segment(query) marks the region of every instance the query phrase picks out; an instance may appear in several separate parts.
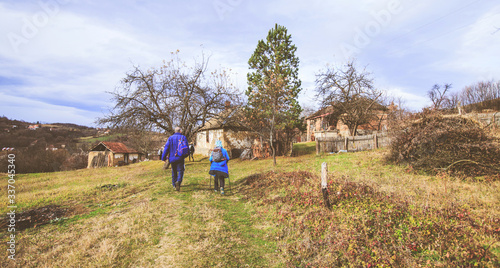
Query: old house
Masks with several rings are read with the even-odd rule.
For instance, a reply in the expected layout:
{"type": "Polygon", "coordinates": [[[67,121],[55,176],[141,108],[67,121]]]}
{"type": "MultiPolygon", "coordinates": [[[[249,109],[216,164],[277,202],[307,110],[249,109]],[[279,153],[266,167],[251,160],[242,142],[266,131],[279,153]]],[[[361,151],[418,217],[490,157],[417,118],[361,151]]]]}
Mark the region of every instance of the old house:
{"type": "MultiPolygon", "coordinates": [[[[338,117],[333,116],[333,106],[329,106],[318,111],[306,118],[306,123],[307,127],[306,134],[306,141],[314,141],[316,137],[329,138],[343,137],[350,136],[350,134],[348,126],[338,119],[338,117]]],[[[373,132],[386,131],[387,129],[387,119],[388,113],[386,108],[382,107],[376,113],[376,118],[369,123],[358,126],[358,134],[363,135],[372,134],[373,132]]]]}
{"type": "Polygon", "coordinates": [[[128,148],[125,144],[118,142],[100,142],[99,144],[92,148],[89,153],[88,160],[88,168],[92,167],[119,166],[137,162],[141,160],[141,154],[135,150],[128,148]]]}
{"type": "Polygon", "coordinates": [[[41,125],[36,124],[34,125],[30,125],[29,124],[28,129],[32,130],[36,130],[41,127],[39,126],[41,125]]]}
{"type": "Polygon", "coordinates": [[[195,152],[204,155],[209,155],[211,149],[215,147],[216,140],[221,140],[225,149],[227,150],[230,157],[235,158],[239,157],[244,150],[251,148],[254,140],[250,132],[238,121],[237,116],[241,112],[240,108],[230,107],[226,104],[226,109],[217,116],[206,122],[200,130],[196,133],[195,152]]]}

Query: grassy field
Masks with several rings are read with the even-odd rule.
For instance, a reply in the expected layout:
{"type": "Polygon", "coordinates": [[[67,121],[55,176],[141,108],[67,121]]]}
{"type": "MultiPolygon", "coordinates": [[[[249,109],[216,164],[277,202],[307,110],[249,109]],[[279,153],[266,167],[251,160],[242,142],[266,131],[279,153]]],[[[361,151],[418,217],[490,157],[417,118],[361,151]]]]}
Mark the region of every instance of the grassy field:
{"type": "Polygon", "coordinates": [[[99,137],[95,137],[91,136],[85,137],[80,138],[79,141],[81,143],[85,143],[94,144],[98,142],[105,141],[114,140],[120,137],[120,136],[124,136],[121,134],[115,134],[111,135],[108,135],[99,137]]]}
{"type": "MultiPolygon", "coordinates": [[[[296,157],[279,157],[277,167],[272,167],[272,160],[246,161],[230,160],[231,189],[224,197],[209,189],[208,158],[197,155],[194,162],[187,162],[184,182],[180,192],[172,191],[169,172],[162,169],[163,162],[151,161],[120,167],[16,176],[17,231],[16,236],[16,261],[9,260],[6,253],[10,234],[5,224],[0,228],[1,250],[0,267],[299,267],[350,266],[381,266],[426,267],[447,266],[461,262],[466,266],[498,267],[500,255],[500,181],[486,178],[463,180],[442,175],[430,176],[413,172],[411,168],[389,165],[384,160],[385,150],[331,155],[314,155],[314,143],[302,143],[295,146],[296,157]],[[319,173],[322,162],[328,162],[331,210],[324,207],[320,189],[319,173]],[[472,246],[463,248],[462,243],[472,246]]],[[[0,211],[5,216],[7,212],[7,175],[3,174],[4,180],[0,180],[0,199],[5,201],[0,211]]]]}

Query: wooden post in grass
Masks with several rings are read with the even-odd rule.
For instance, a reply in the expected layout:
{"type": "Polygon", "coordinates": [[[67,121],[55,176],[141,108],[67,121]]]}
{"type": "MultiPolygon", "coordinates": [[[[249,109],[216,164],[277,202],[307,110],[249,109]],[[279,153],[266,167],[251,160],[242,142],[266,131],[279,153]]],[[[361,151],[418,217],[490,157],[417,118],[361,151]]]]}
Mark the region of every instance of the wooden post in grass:
{"type": "Polygon", "coordinates": [[[374,149],[378,149],[379,148],[378,145],[378,138],[377,134],[374,134],[374,149]]]}
{"type": "Polygon", "coordinates": [[[325,162],[323,162],[321,166],[321,188],[323,196],[325,206],[329,209],[331,209],[331,207],[328,196],[327,180],[328,178],[328,170],[327,163],[325,162]]]}
{"type": "Polygon", "coordinates": [[[344,144],[344,148],[347,153],[348,150],[348,142],[349,140],[347,136],[345,138],[344,144]]]}

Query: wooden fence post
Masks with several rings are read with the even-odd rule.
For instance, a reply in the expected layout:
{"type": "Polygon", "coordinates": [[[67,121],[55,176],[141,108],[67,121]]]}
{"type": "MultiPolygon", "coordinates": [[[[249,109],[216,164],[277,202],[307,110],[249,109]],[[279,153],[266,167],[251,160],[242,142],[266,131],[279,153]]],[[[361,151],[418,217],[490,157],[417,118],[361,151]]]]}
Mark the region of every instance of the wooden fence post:
{"type": "Polygon", "coordinates": [[[317,155],[320,154],[320,142],[316,137],[316,153],[317,155]]]}
{"type": "Polygon", "coordinates": [[[348,142],[349,140],[347,136],[345,138],[344,147],[345,151],[348,151],[348,142]]]}
{"type": "Polygon", "coordinates": [[[328,196],[328,186],[327,182],[328,176],[328,170],[327,163],[325,162],[323,162],[321,166],[321,188],[325,206],[329,209],[331,209],[331,207],[328,196]]]}
{"type": "Polygon", "coordinates": [[[374,134],[374,149],[378,149],[379,148],[378,145],[378,138],[377,134],[374,134]]]}

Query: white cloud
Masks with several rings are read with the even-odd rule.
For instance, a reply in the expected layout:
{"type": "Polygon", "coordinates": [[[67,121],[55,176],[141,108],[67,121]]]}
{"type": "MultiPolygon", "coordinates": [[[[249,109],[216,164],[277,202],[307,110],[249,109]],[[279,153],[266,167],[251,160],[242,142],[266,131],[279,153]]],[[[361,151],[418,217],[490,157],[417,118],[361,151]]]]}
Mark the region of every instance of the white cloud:
{"type": "Polygon", "coordinates": [[[108,91],[112,91],[133,64],[145,68],[156,66],[169,59],[170,52],[180,49],[180,58],[190,64],[204,51],[210,58],[210,68],[227,68],[235,72],[234,81],[243,92],[246,88],[247,63],[257,44],[276,23],[284,25],[292,36],[300,60],[299,73],[304,90],[300,98],[301,103],[313,103],[315,75],[328,63],[335,64],[346,62],[340,44],[354,44],[360,31],[373,31],[365,45],[359,47],[358,65],[368,66],[379,86],[390,89],[406,99],[411,108],[417,110],[426,105],[425,92],[435,83],[453,83],[455,88],[481,77],[500,79],[497,64],[500,54],[495,45],[499,43],[500,32],[491,35],[497,25],[500,8],[494,1],[456,0],[433,1],[401,0],[363,0],[354,2],[315,0],[309,2],[280,0],[276,1],[215,0],[196,4],[174,1],[95,1],[41,0],[35,2],[7,1],[0,4],[0,94],[16,99],[15,106],[0,107],[0,114],[14,111],[29,116],[25,111],[34,108],[41,113],[46,109],[50,118],[61,113],[61,122],[67,119],[61,111],[68,108],[73,117],[81,121],[89,114],[88,122],[93,122],[96,111],[110,105],[108,91]],[[391,3],[401,3],[401,11],[379,21],[391,3]],[[17,35],[27,40],[13,45],[12,36],[17,35]],[[30,23],[36,28],[29,34],[30,23]],[[376,28],[374,23],[379,23],[380,29],[376,28]]]}
{"type": "Polygon", "coordinates": [[[500,4],[480,17],[471,25],[467,27],[465,32],[460,36],[460,43],[455,50],[453,58],[446,62],[442,62],[443,68],[449,68],[458,72],[466,72],[475,79],[491,79],[495,77],[498,79],[500,76],[500,69],[498,69],[498,62],[500,62],[500,53],[498,47],[500,40],[500,32],[496,32],[496,27],[500,27],[500,4]]]}
{"type": "Polygon", "coordinates": [[[419,111],[424,107],[426,107],[430,105],[430,103],[429,99],[425,96],[421,94],[416,94],[408,92],[407,90],[403,88],[394,87],[385,88],[388,94],[388,96],[396,99],[401,99],[403,102],[404,107],[402,108],[407,108],[413,111],[419,111]]]}
{"type": "Polygon", "coordinates": [[[23,120],[27,122],[37,122],[37,121],[49,123],[72,123],[89,126],[94,125],[95,118],[104,116],[101,112],[96,112],[60,105],[55,105],[27,98],[17,97],[6,94],[0,92],[0,99],[2,99],[2,115],[12,119],[23,120]]]}

